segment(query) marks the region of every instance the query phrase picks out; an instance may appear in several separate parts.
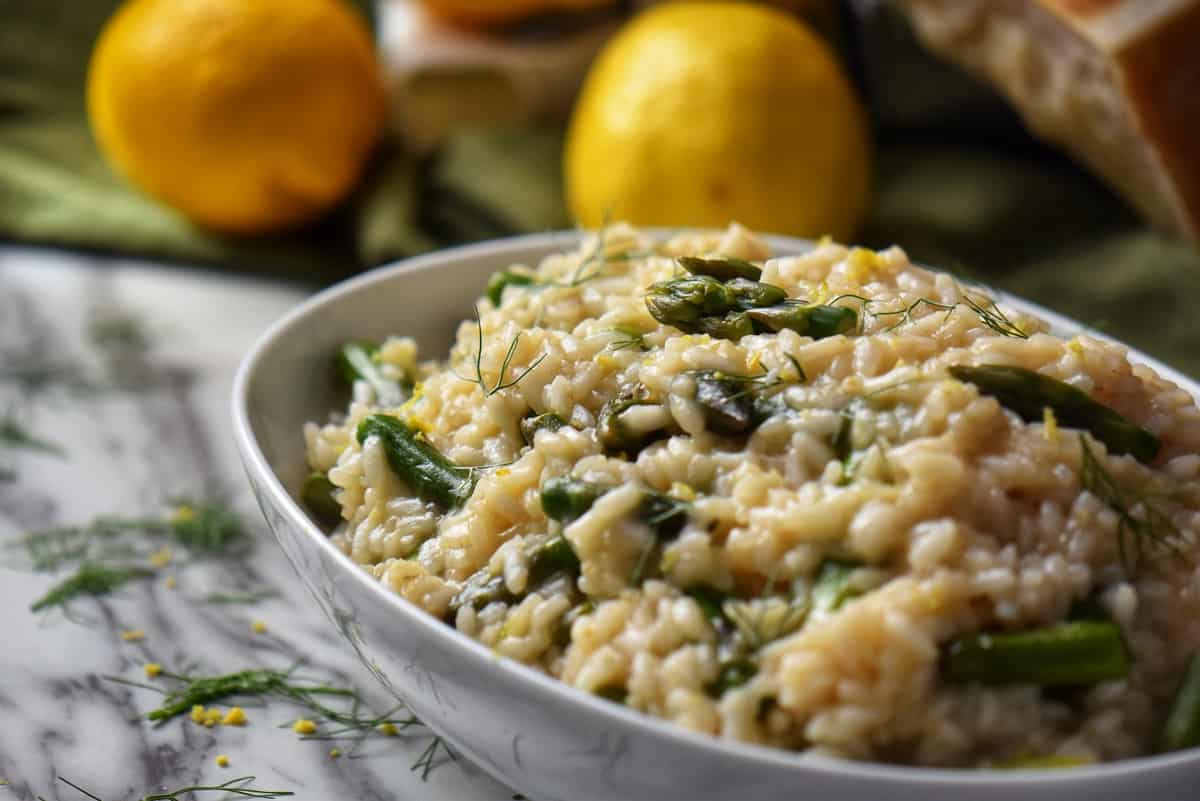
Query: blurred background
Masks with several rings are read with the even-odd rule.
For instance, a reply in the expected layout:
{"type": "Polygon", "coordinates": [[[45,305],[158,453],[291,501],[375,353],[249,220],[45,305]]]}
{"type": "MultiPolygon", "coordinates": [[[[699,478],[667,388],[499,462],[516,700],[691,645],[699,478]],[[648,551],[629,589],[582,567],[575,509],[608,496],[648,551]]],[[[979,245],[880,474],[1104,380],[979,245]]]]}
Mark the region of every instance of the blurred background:
{"type": "Polygon", "coordinates": [[[1200,69],[1200,4],[1191,0],[1082,2],[1063,0],[783,0],[773,3],[642,3],[596,0],[0,0],[0,241],[128,255],[319,286],[392,259],[479,239],[620,220],[671,227],[741,222],[753,228],[810,237],[827,235],[875,247],[897,244],[925,263],[1028,296],[1200,376],[1200,256],[1194,243],[1200,216],[1200,69]]]}

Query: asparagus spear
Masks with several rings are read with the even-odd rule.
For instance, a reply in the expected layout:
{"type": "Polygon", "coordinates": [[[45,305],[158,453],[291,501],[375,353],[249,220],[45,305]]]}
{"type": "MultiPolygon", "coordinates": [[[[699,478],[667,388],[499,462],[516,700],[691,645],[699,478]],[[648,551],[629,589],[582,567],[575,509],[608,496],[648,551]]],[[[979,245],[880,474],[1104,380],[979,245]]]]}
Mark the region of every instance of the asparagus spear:
{"type": "Polygon", "coordinates": [[[334,526],[341,520],[341,506],[332,493],[337,489],[325,473],[313,472],[307,477],[302,486],[301,493],[301,500],[319,523],[325,526],[334,526]]]}
{"type": "Polygon", "coordinates": [[[580,561],[568,541],[561,535],[557,535],[538,547],[530,556],[528,585],[536,586],[552,575],[559,573],[578,575],[580,567],[580,561]]]}
{"type": "Polygon", "coordinates": [[[364,380],[373,388],[378,405],[388,407],[397,406],[404,402],[407,394],[404,387],[398,382],[385,377],[373,357],[379,348],[368,343],[358,342],[349,342],[340,348],[335,358],[338,370],[347,383],[352,384],[357,380],[364,380]]]}
{"type": "Polygon", "coordinates": [[[648,431],[632,429],[624,416],[633,407],[656,405],[651,401],[629,394],[616,397],[607,402],[600,411],[597,432],[600,442],[608,451],[619,452],[636,453],[653,441],[666,434],[666,429],[657,429],[648,431]]]}
{"type": "Polygon", "coordinates": [[[1157,742],[1157,750],[1164,752],[1200,746],[1200,651],[1191,657],[1182,682],[1174,698],[1164,726],[1157,742]]]}
{"type": "Polygon", "coordinates": [[[1104,681],[1125,678],[1129,671],[1129,658],[1118,627],[1111,622],[1089,621],[1071,621],[1020,633],[976,633],[960,636],[951,642],[947,650],[947,667],[949,678],[957,682],[978,682],[989,685],[1030,684],[1046,687],[1066,687],[1089,686],[1104,681]]]}
{"type": "Polygon", "coordinates": [[[825,305],[806,305],[794,299],[768,307],[750,309],[746,313],[751,320],[768,330],[778,332],[787,329],[815,339],[820,339],[844,333],[853,329],[857,323],[857,313],[848,307],[825,305]]]}
{"type": "Polygon", "coordinates": [[[707,685],[706,689],[713,698],[719,698],[727,691],[744,685],[752,679],[758,671],[757,667],[751,659],[742,657],[727,660],[721,663],[717,679],[707,685]]]}
{"type": "Polygon", "coordinates": [[[747,390],[746,381],[735,380],[713,371],[702,371],[695,374],[696,388],[695,401],[702,408],[708,428],[717,433],[728,435],[746,434],[760,422],[755,412],[753,393],[747,390]]]}
{"type": "Polygon", "coordinates": [[[689,333],[697,333],[695,323],[703,317],[719,317],[734,309],[734,297],[731,289],[715,278],[701,275],[679,278],[653,284],[648,289],[645,301],[650,314],[661,323],[674,326],[689,333]]]}
{"type": "Polygon", "coordinates": [[[1094,438],[1105,444],[1110,452],[1117,454],[1130,454],[1142,462],[1151,462],[1160,449],[1160,441],[1154,435],[1131,422],[1115,411],[1097,402],[1080,389],[1034,371],[1015,366],[988,365],[979,367],[953,366],[948,369],[953,378],[976,385],[980,392],[995,397],[1000,404],[1014,412],[1027,422],[1039,421],[1043,418],[1045,408],[1051,408],[1060,424],[1090,432],[1094,438]]]}
{"type": "Polygon", "coordinates": [[[747,261],[734,258],[705,258],[686,256],[677,259],[678,263],[694,275],[703,275],[726,281],[737,278],[753,281],[759,281],[762,272],[760,268],[747,261]]]}
{"type": "Polygon", "coordinates": [[[474,471],[451,462],[396,416],[377,414],[365,418],[358,427],[357,438],[360,444],[372,436],[379,437],[390,466],[414,493],[424,500],[434,502],[452,510],[463,505],[474,490],[476,479],[474,471]]]}
{"type": "Polygon", "coordinates": [[[785,290],[774,285],[740,278],[734,278],[725,284],[733,292],[735,308],[742,310],[772,306],[786,301],[787,295],[785,290]]]}

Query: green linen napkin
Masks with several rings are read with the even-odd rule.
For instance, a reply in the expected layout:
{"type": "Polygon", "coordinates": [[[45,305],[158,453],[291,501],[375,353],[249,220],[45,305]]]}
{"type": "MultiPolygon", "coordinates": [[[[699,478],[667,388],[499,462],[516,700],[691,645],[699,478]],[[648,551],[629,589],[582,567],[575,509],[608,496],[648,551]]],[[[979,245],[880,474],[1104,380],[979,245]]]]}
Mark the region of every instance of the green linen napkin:
{"type": "MultiPolygon", "coordinates": [[[[561,130],[521,127],[460,132],[420,161],[391,143],[380,150],[356,196],[321,223],[293,234],[263,239],[229,238],[204,231],[122,183],[101,160],[88,131],[83,104],[84,74],[94,39],[118,0],[0,0],[0,240],[99,250],[289,277],[315,285],[384,261],[459,242],[570,226],[561,191],[561,130]]],[[[903,87],[879,88],[877,76],[911,74],[884,61],[859,79],[874,96],[875,119],[882,120],[873,207],[859,239],[873,247],[900,243],[917,259],[1028,296],[1142,348],[1195,375],[1200,375],[1200,319],[1189,306],[1200,299],[1200,255],[1192,246],[1148,232],[1109,192],[1063,159],[1031,145],[1020,131],[1018,146],[945,119],[946,106],[939,107],[937,121],[894,109],[903,87]]],[[[952,84],[957,106],[964,90],[961,75],[952,84]]],[[[904,52],[889,28],[887,48],[904,52]]],[[[937,96],[923,85],[922,97],[937,96]]]]}

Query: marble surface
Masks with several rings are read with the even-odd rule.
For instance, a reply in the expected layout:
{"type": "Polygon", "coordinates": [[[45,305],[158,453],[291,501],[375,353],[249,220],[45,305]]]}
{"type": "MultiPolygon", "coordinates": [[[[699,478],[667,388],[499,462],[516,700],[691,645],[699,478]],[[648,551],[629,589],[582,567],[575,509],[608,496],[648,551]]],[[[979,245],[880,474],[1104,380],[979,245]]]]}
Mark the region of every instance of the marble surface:
{"type": "Polygon", "coordinates": [[[248,708],[249,726],[205,728],[181,717],[156,727],[141,718],[160,698],[154,692],[114,683],[108,675],[143,682],[146,662],[214,675],[252,667],[288,668],[302,659],[304,674],[355,688],[381,713],[389,705],[302,588],[266,530],[248,490],[231,438],[228,408],[232,375],[242,354],[263,328],[304,296],[293,287],[180,268],[10,247],[0,249],[0,417],[62,448],[62,455],[0,444],[0,592],[6,629],[0,645],[0,781],[0,799],[85,799],[55,778],[64,776],[105,801],[125,801],[195,783],[214,784],[252,774],[258,787],[293,791],[303,801],[435,799],[506,801],[515,795],[464,760],[440,757],[426,778],[411,768],[432,740],[419,726],[398,737],[372,737],[357,745],[303,740],[283,725],[299,715],[296,707],[275,700],[261,708],[248,708]],[[88,521],[98,515],[161,515],[177,497],[223,497],[242,515],[255,546],[245,557],[170,564],[106,597],[78,599],[68,610],[30,611],[30,604],[70,572],[35,573],[11,543],[27,530],[88,521]],[[275,595],[252,604],[213,604],[209,593],[268,589],[275,595]],[[120,332],[128,320],[147,336],[144,350],[95,335],[97,328],[120,332]],[[144,639],[125,642],[121,633],[144,630],[144,639]],[[218,767],[216,755],[228,755],[229,767],[218,767]],[[252,631],[254,621],[266,623],[265,634],[252,631]],[[331,745],[346,752],[339,758],[330,757],[331,745]]]}

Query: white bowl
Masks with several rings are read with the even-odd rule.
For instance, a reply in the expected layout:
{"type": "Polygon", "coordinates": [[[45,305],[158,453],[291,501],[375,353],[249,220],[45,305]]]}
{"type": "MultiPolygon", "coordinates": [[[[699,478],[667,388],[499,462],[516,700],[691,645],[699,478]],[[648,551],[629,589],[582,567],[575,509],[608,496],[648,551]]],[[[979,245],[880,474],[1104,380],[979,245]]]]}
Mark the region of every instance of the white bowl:
{"type": "MultiPolygon", "coordinates": [[[[307,470],[301,428],[306,421],[323,420],[336,404],[329,359],[337,346],[350,339],[380,339],[389,334],[413,335],[424,355],[443,356],[458,322],[469,316],[492,271],[516,263],[536,264],[543,256],[575,246],[579,235],[572,232],[525,236],[442,251],[372,271],[319,293],[277,322],[260,338],[237,372],[233,398],[235,437],[253,489],[274,536],[325,614],[382,684],[457,750],[504,783],[537,801],[692,801],[792,799],[922,801],[1007,799],[1065,801],[1142,797],[1158,799],[1197,798],[1200,775],[1200,749],[1097,766],[1054,770],[973,771],[919,768],[846,761],[723,740],[688,730],[573,689],[520,663],[501,658],[385,588],[331,544],[295,499],[307,470]]],[[[1041,316],[1063,334],[1072,335],[1083,327],[1032,304],[996,293],[1013,307],[1041,316]]],[[[1200,386],[1175,371],[1133,351],[1131,355],[1200,398],[1200,386]]],[[[811,245],[798,239],[772,238],[775,253],[800,253],[811,245]]]]}

